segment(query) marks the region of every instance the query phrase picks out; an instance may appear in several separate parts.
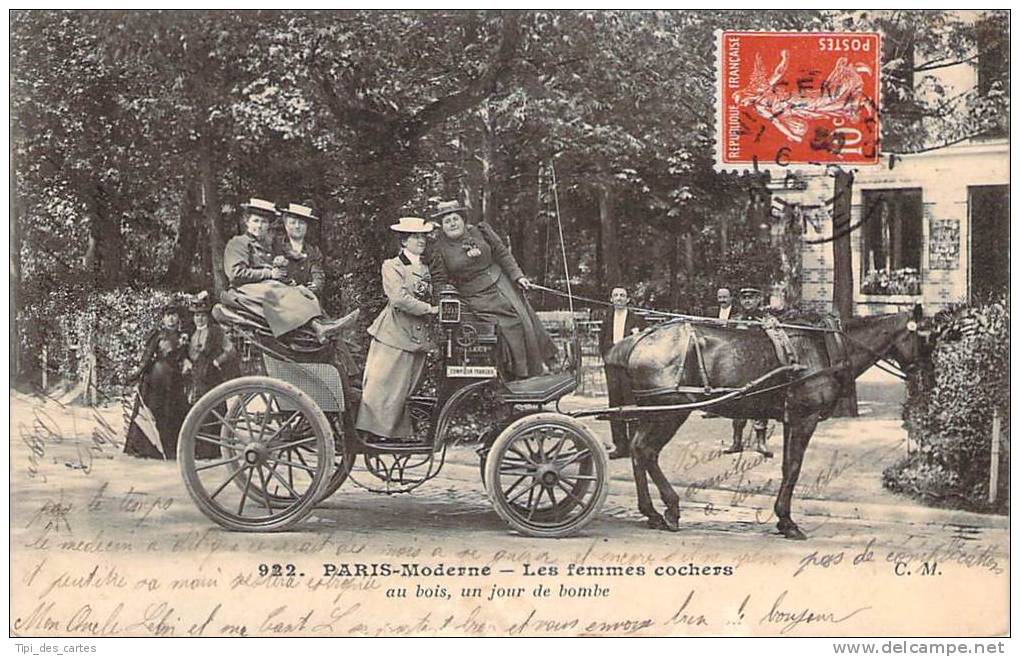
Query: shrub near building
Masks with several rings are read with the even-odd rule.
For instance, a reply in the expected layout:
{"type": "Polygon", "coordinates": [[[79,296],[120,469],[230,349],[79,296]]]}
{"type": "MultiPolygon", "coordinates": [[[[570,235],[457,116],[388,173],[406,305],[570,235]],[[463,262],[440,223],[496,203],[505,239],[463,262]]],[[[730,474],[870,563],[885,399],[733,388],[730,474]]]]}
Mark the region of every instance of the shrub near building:
{"type": "Polygon", "coordinates": [[[976,306],[961,306],[942,313],[934,319],[937,338],[931,357],[922,375],[913,377],[908,384],[904,415],[914,450],[911,454],[884,472],[883,481],[887,488],[912,495],[934,505],[983,510],[1007,511],[1009,503],[1009,324],[1010,314],[1008,297],[1004,296],[993,302],[976,306]],[[1001,420],[998,488],[994,505],[989,503],[992,427],[996,410],[1001,420]]]}

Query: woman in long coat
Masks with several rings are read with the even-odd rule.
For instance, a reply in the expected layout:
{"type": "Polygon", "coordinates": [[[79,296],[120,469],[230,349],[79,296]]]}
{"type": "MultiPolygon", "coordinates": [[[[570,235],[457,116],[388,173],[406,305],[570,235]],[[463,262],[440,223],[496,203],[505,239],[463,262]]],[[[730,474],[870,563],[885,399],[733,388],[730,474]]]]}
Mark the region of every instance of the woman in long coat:
{"type": "Polygon", "coordinates": [[[505,245],[486,222],[470,227],[464,221],[464,208],[455,201],[441,203],[432,218],[441,219],[442,233],[434,246],[430,267],[434,285],[452,284],[470,309],[481,319],[496,323],[501,340],[504,369],[508,378],[519,379],[543,374],[543,365],[552,365],[558,350],[531,306],[514,285],[527,289],[530,283],[505,245]]]}
{"type": "Polygon", "coordinates": [[[187,335],[180,332],[180,318],[175,309],[169,307],[163,311],[160,327],[152,331],[147,338],[140,364],[129,376],[129,380],[138,380],[138,390],[128,426],[124,450],[126,454],[139,457],[171,460],[175,459],[178,434],[188,409],[182,365],[187,349],[187,335]]]}
{"type": "Polygon", "coordinates": [[[421,376],[429,346],[426,330],[428,316],[438,314],[438,306],[431,304],[432,292],[429,268],[420,260],[427,246],[426,234],[434,227],[418,217],[405,217],[390,228],[400,236],[401,252],[397,257],[384,261],[382,268],[382,284],[388,303],[367,331],[372,337],[364,373],[362,397],[356,424],[357,429],[388,439],[402,440],[413,437],[413,428],[406,410],[406,400],[414,390],[421,376]]]}
{"type": "Polygon", "coordinates": [[[267,237],[270,225],[278,213],[272,202],[254,198],[243,206],[246,210],[246,233],[231,239],[225,247],[224,266],[232,288],[224,292],[222,301],[229,305],[240,307],[265,319],[274,336],[278,338],[307,324],[313,329],[320,342],[327,342],[330,337],[356,320],[356,312],[338,320],[330,320],[324,313],[316,296],[305,287],[291,284],[285,266],[276,266],[267,237]]]}

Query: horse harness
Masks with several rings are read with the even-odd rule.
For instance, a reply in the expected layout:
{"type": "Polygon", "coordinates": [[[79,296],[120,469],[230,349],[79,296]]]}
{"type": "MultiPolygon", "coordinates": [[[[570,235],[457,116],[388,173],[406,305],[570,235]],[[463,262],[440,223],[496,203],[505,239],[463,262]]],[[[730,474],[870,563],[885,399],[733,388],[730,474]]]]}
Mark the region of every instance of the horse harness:
{"type": "MultiPolygon", "coordinates": [[[[688,344],[682,348],[686,354],[693,350],[702,386],[678,385],[648,389],[634,389],[633,393],[636,399],[653,397],[664,394],[675,393],[704,396],[715,396],[686,404],[658,407],[643,407],[647,410],[676,410],[702,408],[726,401],[748,397],[785,389],[815,377],[832,374],[840,384],[845,386],[847,379],[845,372],[850,365],[847,337],[835,318],[824,318],[825,351],[829,364],[825,368],[804,374],[805,367],[785,327],[772,318],[766,318],[762,323],[762,327],[772,342],[780,365],[767,373],[740,387],[713,386],[710,381],[703,352],[706,342],[693,322],[684,322],[688,333],[688,344]],[[764,386],[778,378],[780,382],[764,386]]],[[[629,361],[630,355],[638,343],[660,327],[654,327],[643,332],[633,341],[624,357],[624,362],[629,361]]],[[[807,326],[808,331],[820,328],[807,326]]]]}

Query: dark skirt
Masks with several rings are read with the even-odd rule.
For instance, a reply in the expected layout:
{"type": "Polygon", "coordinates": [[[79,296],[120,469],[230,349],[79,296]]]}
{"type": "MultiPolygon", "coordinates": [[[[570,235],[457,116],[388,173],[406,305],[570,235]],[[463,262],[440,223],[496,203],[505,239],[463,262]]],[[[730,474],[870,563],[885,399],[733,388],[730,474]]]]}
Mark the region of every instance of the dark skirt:
{"type": "Polygon", "coordinates": [[[501,345],[501,359],[505,373],[512,379],[519,379],[542,375],[543,365],[556,358],[557,348],[532,307],[504,274],[494,285],[479,293],[463,298],[467,305],[479,318],[496,323],[501,345]]]}
{"type": "Polygon", "coordinates": [[[176,458],[178,435],[188,408],[182,375],[176,365],[166,360],[156,360],[144,375],[139,387],[139,392],[130,418],[124,451],[128,455],[140,457],[172,460],[176,458]],[[150,436],[153,425],[158,434],[159,450],[153,443],[157,436],[150,436]],[[147,408],[153,422],[146,422],[144,415],[147,408]]]}

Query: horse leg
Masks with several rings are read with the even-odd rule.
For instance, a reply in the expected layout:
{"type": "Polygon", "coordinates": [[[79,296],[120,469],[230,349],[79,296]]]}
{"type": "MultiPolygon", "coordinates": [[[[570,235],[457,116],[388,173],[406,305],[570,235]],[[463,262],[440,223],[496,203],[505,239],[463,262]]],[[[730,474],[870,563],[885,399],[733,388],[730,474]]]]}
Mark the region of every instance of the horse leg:
{"type": "Polygon", "coordinates": [[[679,504],[679,496],[662,471],[658,461],[659,454],[663,448],[673,437],[679,428],[687,418],[689,413],[682,414],[655,423],[655,431],[650,433],[649,438],[643,447],[647,451],[642,456],[648,472],[659,491],[662,500],[666,507],[666,512],[664,518],[664,529],[671,531],[678,531],[680,515],[679,504]]]}
{"type": "Polygon", "coordinates": [[[643,459],[644,450],[639,448],[645,441],[650,432],[651,423],[646,420],[636,422],[636,428],[632,441],[630,453],[638,499],[638,507],[640,512],[648,518],[648,526],[653,529],[660,529],[666,526],[665,520],[654,508],[649,489],[645,463],[643,459]]]}
{"type": "Polygon", "coordinates": [[[791,504],[793,492],[799,476],[805,451],[818,422],[817,412],[806,416],[795,416],[791,414],[788,422],[784,424],[783,463],[782,461],[782,481],[774,507],[775,512],[778,519],[777,528],[787,538],[795,540],[805,540],[806,536],[791,519],[791,504]]]}

